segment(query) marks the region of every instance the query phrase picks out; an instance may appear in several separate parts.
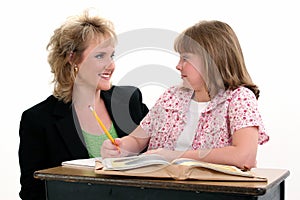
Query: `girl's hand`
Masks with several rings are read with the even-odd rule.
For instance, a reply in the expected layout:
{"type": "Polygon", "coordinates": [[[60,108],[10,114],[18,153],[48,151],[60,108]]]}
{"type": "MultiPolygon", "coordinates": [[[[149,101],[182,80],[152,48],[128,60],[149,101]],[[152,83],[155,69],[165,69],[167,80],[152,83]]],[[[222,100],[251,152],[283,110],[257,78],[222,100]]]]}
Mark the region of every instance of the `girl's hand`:
{"type": "Polygon", "coordinates": [[[184,152],[180,151],[175,151],[161,148],[157,148],[159,149],[149,150],[143,154],[155,154],[160,155],[166,159],[166,160],[170,162],[174,160],[175,159],[180,158],[184,152]]]}
{"type": "Polygon", "coordinates": [[[133,155],[133,154],[124,149],[124,147],[123,142],[121,138],[116,138],[115,141],[116,145],[114,144],[108,139],[103,142],[101,149],[101,157],[104,158],[119,157],[123,157],[131,155],[133,155]]]}
{"type": "Polygon", "coordinates": [[[119,148],[115,145],[108,139],[103,142],[101,149],[101,156],[102,158],[115,157],[121,157],[121,147],[120,149],[121,143],[121,139],[116,137],[115,142],[119,147],[119,148]]]}

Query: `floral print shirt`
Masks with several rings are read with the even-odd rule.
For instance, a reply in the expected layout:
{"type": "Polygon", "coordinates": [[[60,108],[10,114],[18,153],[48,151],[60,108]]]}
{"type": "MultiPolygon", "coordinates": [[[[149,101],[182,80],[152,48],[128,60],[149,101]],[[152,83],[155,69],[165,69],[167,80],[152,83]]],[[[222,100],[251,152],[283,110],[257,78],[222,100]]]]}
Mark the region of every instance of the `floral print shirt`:
{"type": "MultiPolygon", "coordinates": [[[[192,145],[192,149],[203,149],[218,148],[228,146],[232,144],[232,134],[241,128],[254,126],[258,128],[259,136],[258,144],[263,144],[269,140],[269,136],[265,133],[265,129],[258,108],[257,100],[253,92],[247,88],[243,87],[240,87],[234,90],[228,90],[219,92],[209,103],[205,110],[200,114],[198,124],[192,145]]],[[[148,147],[149,151],[151,149],[163,148],[173,150],[175,149],[177,140],[185,127],[189,105],[194,91],[180,87],[174,86],[166,90],[147,114],[140,124],[150,137],[150,141],[148,147]]]]}

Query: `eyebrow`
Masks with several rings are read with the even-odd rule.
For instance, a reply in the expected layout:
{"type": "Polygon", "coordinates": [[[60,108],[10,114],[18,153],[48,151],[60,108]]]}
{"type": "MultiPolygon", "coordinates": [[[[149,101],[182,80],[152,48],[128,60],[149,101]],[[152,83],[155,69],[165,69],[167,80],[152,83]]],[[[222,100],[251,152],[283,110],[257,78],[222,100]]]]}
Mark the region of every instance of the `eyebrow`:
{"type": "MultiPolygon", "coordinates": [[[[108,54],[108,52],[104,51],[96,51],[95,54],[108,54]]],[[[112,54],[115,54],[115,51],[113,51],[112,54]]]]}
{"type": "Polygon", "coordinates": [[[179,55],[182,56],[189,57],[190,58],[194,56],[194,55],[195,54],[186,52],[179,55]]]}
{"type": "Polygon", "coordinates": [[[185,53],[180,54],[181,57],[189,57],[189,54],[185,53]]]}
{"type": "Polygon", "coordinates": [[[101,51],[97,52],[99,51],[95,52],[95,54],[107,54],[107,52],[101,51]]]}

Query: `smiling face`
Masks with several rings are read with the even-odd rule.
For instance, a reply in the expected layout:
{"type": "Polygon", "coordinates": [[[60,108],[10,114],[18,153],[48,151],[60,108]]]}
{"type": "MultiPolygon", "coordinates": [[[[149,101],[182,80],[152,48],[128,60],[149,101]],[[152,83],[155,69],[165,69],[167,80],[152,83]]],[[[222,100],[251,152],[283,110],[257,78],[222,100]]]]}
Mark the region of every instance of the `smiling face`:
{"type": "Polygon", "coordinates": [[[94,87],[97,90],[106,90],[110,89],[111,85],[110,80],[115,68],[115,64],[113,60],[114,52],[114,45],[108,40],[101,40],[97,39],[97,40],[90,41],[89,45],[83,53],[82,61],[78,65],[79,70],[78,77],[82,82],[94,87]]]}

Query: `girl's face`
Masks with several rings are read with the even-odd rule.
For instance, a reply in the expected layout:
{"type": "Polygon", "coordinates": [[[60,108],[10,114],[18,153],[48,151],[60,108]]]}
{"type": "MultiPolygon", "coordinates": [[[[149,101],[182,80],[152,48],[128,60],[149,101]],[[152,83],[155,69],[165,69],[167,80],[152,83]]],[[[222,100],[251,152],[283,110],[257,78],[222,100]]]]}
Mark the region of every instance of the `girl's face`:
{"type": "Polygon", "coordinates": [[[102,41],[100,42],[96,40],[90,43],[88,47],[83,53],[83,58],[82,62],[78,66],[79,70],[78,75],[84,83],[88,84],[89,86],[93,86],[97,90],[106,90],[110,89],[111,85],[111,81],[110,80],[113,73],[115,69],[115,64],[113,60],[114,52],[115,50],[113,44],[104,42],[102,41]]]}
{"type": "Polygon", "coordinates": [[[206,85],[204,80],[202,77],[203,63],[201,58],[195,54],[189,53],[181,53],[179,62],[176,67],[176,69],[180,71],[181,75],[182,80],[183,78],[183,84],[186,88],[187,87],[196,91],[205,89],[206,91],[206,85]]]}

